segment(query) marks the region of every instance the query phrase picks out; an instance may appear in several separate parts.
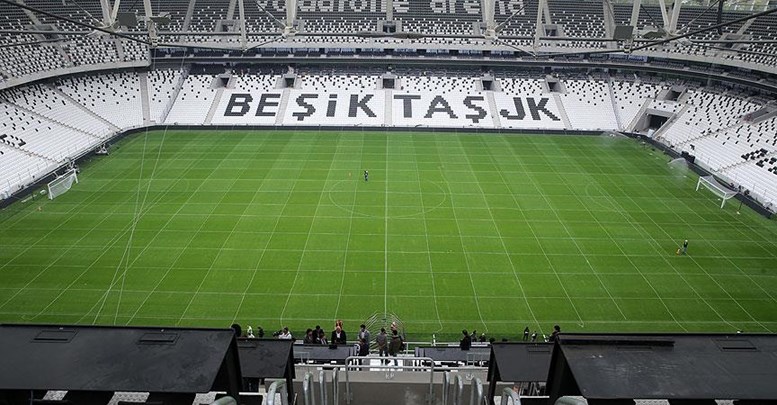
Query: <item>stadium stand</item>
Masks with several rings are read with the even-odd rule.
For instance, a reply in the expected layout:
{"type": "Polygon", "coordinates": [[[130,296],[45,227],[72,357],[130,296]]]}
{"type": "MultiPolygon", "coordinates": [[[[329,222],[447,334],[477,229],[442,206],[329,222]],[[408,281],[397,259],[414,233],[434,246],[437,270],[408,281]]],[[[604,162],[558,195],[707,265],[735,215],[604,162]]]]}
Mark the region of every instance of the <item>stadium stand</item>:
{"type": "Polygon", "coordinates": [[[164,122],[164,115],[171,103],[172,99],[176,93],[175,92],[181,78],[181,72],[172,70],[163,69],[161,70],[153,70],[148,72],[146,81],[149,98],[150,121],[156,123],[160,123],[164,122]]]}
{"type": "Polygon", "coordinates": [[[14,138],[10,140],[10,145],[42,157],[61,162],[84,151],[97,142],[97,138],[86,134],[75,129],[49,120],[38,115],[9,104],[2,103],[0,107],[0,120],[3,130],[13,134],[14,138]]]}
{"type": "Polygon", "coordinates": [[[743,116],[758,109],[759,105],[751,103],[740,98],[691,90],[687,101],[688,107],[681,119],[677,120],[667,132],[666,140],[673,145],[678,145],[691,140],[708,135],[720,130],[737,124],[743,116]]]}
{"type": "Polygon", "coordinates": [[[210,87],[215,77],[214,75],[201,75],[193,74],[186,77],[176,100],[167,118],[166,122],[170,124],[192,124],[199,125],[205,123],[206,115],[213,101],[216,91],[210,87]]]}
{"type": "Polygon", "coordinates": [[[92,76],[83,76],[57,80],[56,85],[59,90],[96,114],[120,128],[126,129],[143,125],[141,93],[138,74],[133,72],[123,72],[92,76]]]}
{"type": "MultiPolygon", "coordinates": [[[[665,99],[658,96],[683,80],[644,75],[561,74],[559,88],[550,89],[539,69],[528,73],[512,69],[493,70],[495,91],[481,91],[482,70],[451,67],[404,67],[399,63],[389,69],[336,65],[326,68],[299,66],[294,89],[282,89],[284,69],[247,67],[236,71],[227,84],[210,72],[188,73],[184,65],[138,72],[121,71],[84,75],[85,71],[147,66],[152,62],[147,45],[90,31],[76,24],[4,3],[0,5],[0,28],[10,31],[0,34],[0,46],[0,88],[13,88],[2,94],[7,123],[16,137],[28,143],[26,151],[58,160],[123,130],[154,124],[308,125],[306,119],[333,118],[323,125],[355,125],[572,130],[632,130],[648,111],[659,111],[667,121],[656,133],[657,139],[679,150],[694,154],[704,166],[722,175],[773,175],[773,162],[752,159],[762,149],[768,158],[774,151],[771,120],[750,124],[740,119],[771,101],[771,96],[756,100],[746,91],[739,93],[724,86],[694,84],[680,99],[665,99]],[[264,93],[278,97],[278,105],[268,109],[278,116],[221,116],[234,97],[251,94],[253,104],[264,93]],[[72,152],[56,154],[37,134],[50,127],[64,139],[72,152]],[[311,101],[311,113],[300,111],[299,98],[311,92],[330,95],[328,101],[340,103],[330,112],[325,98],[311,101]],[[397,75],[395,91],[384,94],[379,77],[388,70],[397,75]],[[402,98],[422,94],[411,117],[405,115],[402,98]],[[48,29],[58,34],[12,33],[10,30],[48,29]],[[72,74],[49,82],[25,83],[72,74]],[[441,98],[426,97],[429,92],[441,98]]],[[[276,40],[268,46],[245,50],[244,57],[381,56],[390,51],[396,56],[450,56],[454,58],[513,57],[522,53],[499,44],[533,45],[538,2],[515,0],[496,1],[494,12],[501,42],[484,41],[481,2],[466,0],[421,2],[393,1],[393,18],[399,32],[422,34],[417,38],[368,38],[351,34],[363,31],[377,32],[387,19],[384,2],[299,2],[296,23],[301,36],[277,37],[286,14],[284,1],[244,2],[248,41],[276,40]]],[[[157,26],[161,41],[240,47],[240,11],[236,4],[214,0],[175,0],[151,3],[154,14],[169,13],[170,22],[157,26]],[[216,31],[235,35],[207,35],[216,31]]],[[[724,65],[771,72],[777,67],[777,46],[766,42],[711,46],[680,41],[637,52],[633,56],[611,59],[619,63],[643,63],[652,56],[666,57],[650,61],[651,66],[682,70],[688,58],[714,63],[707,70],[750,81],[750,70],[731,70],[724,65]]],[[[601,49],[607,45],[594,39],[606,37],[604,11],[600,1],[548,0],[551,35],[563,41],[541,40],[540,50],[601,49]]],[[[746,23],[740,23],[689,36],[693,40],[714,40],[728,37],[768,41],[777,40],[777,15],[764,15],[746,23]]],[[[53,2],[42,0],[26,0],[27,5],[86,24],[102,25],[103,14],[99,0],[53,2]]],[[[701,6],[684,5],[678,19],[678,33],[687,33],[717,25],[717,14],[701,6]]],[[[663,25],[661,10],[654,4],[643,4],[638,15],[638,31],[653,31],[663,25]]],[[[122,27],[121,32],[142,32],[147,29],[143,3],[122,3],[119,11],[140,16],[136,27],[122,27]]],[[[613,5],[615,24],[630,24],[632,9],[630,3],[613,5]]],[[[726,10],[723,22],[749,16],[750,11],[726,10]]],[[[160,57],[181,51],[162,47],[160,57]]],[[[758,84],[775,85],[763,75],[758,84]]],[[[568,56],[572,62],[587,57],[568,56]]],[[[198,50],[186,53],[196,58],[198,50]]]]}
{"type": "MultiPolygon", "coordinates": [[[[744,124],[731,128],[726,129],[712,135],[697,140],[693,142],[695,155],[714,170],[724,170],[736,164],[747,161],[743,156],[763,149],[767,153],[777,151],[775,144],[777,137],[773,129],[777,118],[773,118],[754,125],[744,124]]],[[[686,148],[690,148],[690,143],[686,148]]]]}
{"type": "Polygon", "coordinates": [[[641,83],[630,81],[615,81],[611,85],[616,113],[619,117],[622,129],[627,128],[630,122],[632,122],[642,108],[646,99],[650,99],[655,97],[660,89],[658,86],[647,83],[641,83]]]}
{"type": "Polygon", "coordinates": [[[7,91],[2,94],[4,101],[33,112],[58,123],[69,125],[82,132],[100,137],[106,137],[115,133],[117,129],[106,121],[100,119],[74,104],[66,97],[53,88],[43,84],[35,84],[27,87],[18,87],[7,91]]]}
{"type": "Polygon", "coordinates": [[[3,199],[7,198],[19,191],[25,186],[30,184],[37,180],[39,175],[47,173],[57,167],[56,163],[38,156],[33,155],[16,148],[8,146],[5,139],[0,139],[0,181],[0,196],[3,199]]]}
{"type": "Polygon", "coordinates": [[[669,115],[668,123],[657,132],[660,141],[695,156],[700,164],[742,186],[765,203],[773,202],[774,195],[750,177],[774,175],[773,163],[758,160],[776,152],[774,129],[777,117],[750,124],[741,118],[758,110],[770,99],[743,96],[735,91],[721,92],[719,88],[690,86],[678,100],[667,100],[659,98],[680,81],[666,81],[648,76],[613,76],[572,73],[560,76],[552,86],[534,73],[519,73],[503,70],[493,71],[495,91],[482,91],[481,72],[464,69],[395,69],[397,89],[387,93],[378,86],[384,68],[352,68],[305,67],[295,70],[295,89],[282,89],[281,74],[288,70],[260,66],[235,69],[232,75],[163,68],[146,72],[118,72],[56,79],[51,84],[43,83],[13,88],[2,93],[4,124],[19,141],[8,145],[58,162],[75,155],[120,131],[151,124],[192,125],[296,125],[375,126],[565,130],[629,130],[640,116],[648,111],[661,111],[669,115]],[[258,104],[263,94],[265,103],[259,115],[258,104]],[[46,134],[57,134],[57,141],[49,141],[46,134]]]}
{"type": "Polygon", "coordinates": [[[585,130],[595,130],[614,129],[618,127],[607,82],[600,80],[565,80],[566,94],[558,94],[573,128],[577,128],[585,130]],[[598,114],[591,114],[591,111],[598,111],[598,114]]]}

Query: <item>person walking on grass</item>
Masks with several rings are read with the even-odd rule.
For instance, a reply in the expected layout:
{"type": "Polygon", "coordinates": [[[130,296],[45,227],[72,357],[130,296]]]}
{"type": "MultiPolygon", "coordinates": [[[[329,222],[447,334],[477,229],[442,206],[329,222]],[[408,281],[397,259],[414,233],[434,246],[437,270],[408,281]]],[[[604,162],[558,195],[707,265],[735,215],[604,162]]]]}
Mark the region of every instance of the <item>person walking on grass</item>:
{"type": "Polygon", "coordinates": [[[364,173],[364,181],[367,182],[368,180],[369,174],[367,170],[365,170],[364,173]]]}
{"type": "Polygon", "coordinates": [[[688,244],[688,240],[684,240],[682,247],[682,254],[685,255],[687,254],[688,244]]]}

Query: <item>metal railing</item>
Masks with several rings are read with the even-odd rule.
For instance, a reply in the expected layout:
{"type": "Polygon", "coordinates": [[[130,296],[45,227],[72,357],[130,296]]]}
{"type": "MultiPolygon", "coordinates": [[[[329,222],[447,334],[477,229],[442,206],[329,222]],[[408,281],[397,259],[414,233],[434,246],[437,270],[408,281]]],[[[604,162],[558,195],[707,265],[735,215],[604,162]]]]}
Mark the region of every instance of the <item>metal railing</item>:
{"type": "Polygon", "coordinates": [[[443,373],[442,386],[442,405],[447,405],[448,401],[449,388],[451,383],[451,372],[447,371],[443,373]]]}
{"type": "Polygon", "coordinates": [[[353,399],[350,384],[350,371],[363,369],[378,368],[382,370],[388,369],[393,373],[394,370],[411,369],[418,371],[429,371],[429,392],[427,398],[428,405],[432,405],[434,400],[434,374],[435,368],[433,359],[429,357],[381,357],[382,360],[387,360],[397,362],[402,361],[402,365],[393,365],[391,364],[381,365],[377,367],[362,363],[366,358],[362,356],[350,356],[346,358],[345,372],[346,376],[346,403],[350,404],[353,399]],[[404,365],[409,362],[409,365],[404,365]]]}
{"type": "Polygon", "coordinates": [[[520,395],[511,388],[507,387],[503,389],[501,397],[501,405],[508,405],[510,402],[513,405],[521,405],[520,395]]]}
{"type": "Polygon", "coordinates": [[[267,391],[266,405],[276,405],[276,394],[280,393],[280,399],[281,405],[289,405],[289,401],[288,397],[286,384],[285,380],[277,380],[272,383],[267,391]]]}
{"type": "Polygon", "coordinates": [[[339,400],[339,368],[334,368],[336,369],[333,369],[332,379],[333,391],[333,405],[339,405],[340,401],[339,400]]]}
{"type": "Polygon", "coordinates": [[[326,386],[326,374],[325,370],[319,370],[319,398],[322,405],[328,405],[328,398],[326,386]]]}
{"type": "Polygon", "coordinates": [[[302,381],[303,401],[304,405],[316,405],[315,396],[312,388],[313,372],[309,372],[304,375],[303,383],[302,381]]]}
{"type": "Polygon", "coordinates": [[[555,401],[554,405],[585,405],[588,403],[584,400],[572,397],[565,396],[560,398],[559,398],[555,401]]]}
{"type": "Polygon", "coordinates": [[[473,378],[472,381],[471,392],[470,405],[488,405],[488,401],[485,401],[484,389],[481,378],[473,378]]]}
{"type": "Polygon", "coordinates": [[[214,401],[211,405],[238,405],[238,403],[233,397],[229,396],[224,396],[214,401]]]}
{"type": "Polygon", "coordinates": [[[456,373],[452,379],[451,383],[453,387],[452,402],[453,405],[461,405],[462,395],[463,397],[464,382],[464,378],[461,373],[456,373]]]}

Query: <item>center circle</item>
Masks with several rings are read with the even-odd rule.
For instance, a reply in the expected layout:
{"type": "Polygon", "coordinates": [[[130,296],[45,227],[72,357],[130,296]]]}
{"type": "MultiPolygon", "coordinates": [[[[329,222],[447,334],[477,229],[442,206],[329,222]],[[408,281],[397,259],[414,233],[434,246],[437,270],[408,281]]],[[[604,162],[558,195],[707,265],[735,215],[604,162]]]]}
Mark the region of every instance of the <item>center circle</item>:
{"type": "Polygon", "coordinates": [[[407,191],[393,190],[386,191],[385,186],[377,182],[369,182],[350,180],[338,181],[328,191],[329,200],[337,207],[356,216],[378,218],[409,218],[425,214],[434,210],[444,204],[447,199],[447,191],[438,183],[423,180],[407,191]],[[385,205],[388,198],[388,207],[385,205]]]}

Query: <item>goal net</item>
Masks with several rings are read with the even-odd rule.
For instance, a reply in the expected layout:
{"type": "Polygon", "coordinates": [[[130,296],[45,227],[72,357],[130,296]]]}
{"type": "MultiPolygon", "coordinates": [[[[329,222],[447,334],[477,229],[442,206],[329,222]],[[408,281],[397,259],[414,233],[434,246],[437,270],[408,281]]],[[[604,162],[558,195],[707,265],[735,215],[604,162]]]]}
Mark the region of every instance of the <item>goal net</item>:
{"type": "Polygon", "coordinates": [[[697,181],[696,191],[703,187],[710,191],[721,199],[721,208],[723,208],[727,200],[733,198],[737,193],[737,191],[732,190],[720,183],[712,176],[704,176],[699,178],[698,183],[697,181]]]}
{"type": "Polygon", "coordinates": [[[49,199],[53,199],[67,192],[71,188],[74,183],[78,183],[78,180],[75,169],[71,169],[64,174],[58,177],[47,185],[48,197],[49,199]]]}

